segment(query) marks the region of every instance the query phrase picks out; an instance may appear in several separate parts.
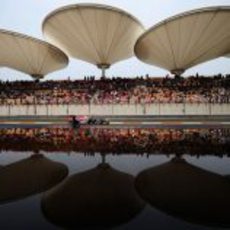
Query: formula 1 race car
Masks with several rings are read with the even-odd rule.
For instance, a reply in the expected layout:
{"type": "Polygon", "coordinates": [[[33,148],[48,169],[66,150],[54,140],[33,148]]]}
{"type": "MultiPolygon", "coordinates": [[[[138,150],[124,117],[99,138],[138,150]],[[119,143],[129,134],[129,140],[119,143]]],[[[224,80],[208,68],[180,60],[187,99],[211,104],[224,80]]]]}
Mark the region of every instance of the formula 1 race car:
{"type": "Polygon", "coordinates": [[[80,127],[82,125],[109,125],[109,121],[106,119],[102,117],[90,116],[79,115],[77,116],[72,116],[71,118],[72,126],[75,128],[80,127]]]}

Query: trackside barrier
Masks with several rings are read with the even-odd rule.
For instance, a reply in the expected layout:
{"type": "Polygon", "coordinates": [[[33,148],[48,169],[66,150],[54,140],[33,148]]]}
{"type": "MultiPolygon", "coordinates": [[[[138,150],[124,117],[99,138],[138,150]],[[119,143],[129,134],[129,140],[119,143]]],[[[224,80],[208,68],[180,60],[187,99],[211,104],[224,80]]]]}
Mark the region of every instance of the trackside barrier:
{"type": "Polygon", "coordinates": [[[98,105],[92,104],[80,105],[76,105],[72,104],[68,105],[6,105],[0,106],[0,116],[26,116],[43,115],[47,116],[64,115],[230,115],[230,104],[212,104],[208,103],[198,104],[158,104],[120,104],[98,105]]]}

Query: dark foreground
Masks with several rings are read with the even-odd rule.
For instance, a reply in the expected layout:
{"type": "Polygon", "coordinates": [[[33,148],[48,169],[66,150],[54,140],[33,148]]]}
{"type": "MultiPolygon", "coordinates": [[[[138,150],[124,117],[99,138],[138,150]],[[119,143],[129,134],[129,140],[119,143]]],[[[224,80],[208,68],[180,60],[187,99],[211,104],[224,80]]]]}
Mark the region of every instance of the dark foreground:
{"type": "Polygon", "coordinates": [[[78,129],[72,129],[69,125],[35,126],[28,125],[20,126],[5,125],[0,130],[0,229],[118,229],[147,229],[189,229],[193,230],[230,228],[230,178],[230,128],[223,126],[204,124],[197,127],[191,125],[187,126],[176,123],[175,127],[130,125],[98,126],[83,126],[78,129]]]}

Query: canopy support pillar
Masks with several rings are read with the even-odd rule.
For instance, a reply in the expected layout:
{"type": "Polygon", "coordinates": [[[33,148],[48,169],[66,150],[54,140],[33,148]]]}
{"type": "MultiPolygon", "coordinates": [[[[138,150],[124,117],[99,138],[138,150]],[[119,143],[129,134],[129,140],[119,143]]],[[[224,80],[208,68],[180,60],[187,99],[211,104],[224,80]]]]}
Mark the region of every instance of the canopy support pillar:
{"type": "Polygon", "coordinates": [[[104,68],[102,68],[102,73],[101,77],[104,78],[106,77],[105,72],[106,74],[106,69],[104,68]]]}
{"type": "Polygon", "coordinates": [[[179,76],[179,77],[186,71],[183,69],[173,69],[175,70],[171,70],[171,73],[175,75],[175,76],[179,76]]]}
{"type": "Polygon", "coordinates": [[[106,78],[106,69],[107,69],[111,66],[108,64],[97,64],[97,67],[101,69],[102,73],[101,78],[106,78]]]}
{"type": "Polygon", "coordinates": [[[45,77],[41,74],[31,74],[31,76],[34,80],[38,80],[38,81],[43,78],[45,77]]]}

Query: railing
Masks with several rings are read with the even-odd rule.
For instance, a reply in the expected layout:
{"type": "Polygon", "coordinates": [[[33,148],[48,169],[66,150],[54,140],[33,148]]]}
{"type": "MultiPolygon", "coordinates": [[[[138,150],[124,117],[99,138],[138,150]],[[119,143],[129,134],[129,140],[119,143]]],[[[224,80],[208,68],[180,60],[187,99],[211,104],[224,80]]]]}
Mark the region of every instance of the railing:
{"type": "Polygon", "coordinates": [[[182,103],[174,104],[169,104],[119,104],[97,105],[93,104],[79,105],[70,104],[72,105],[8,105],[0,106],[0,116],[25,116],[44,115],[48,116],[57,115],[230,115],[230,104],[215,104],[205,103],[195,104],[197,103],[189,104],[184,104],[182,103]]]}

